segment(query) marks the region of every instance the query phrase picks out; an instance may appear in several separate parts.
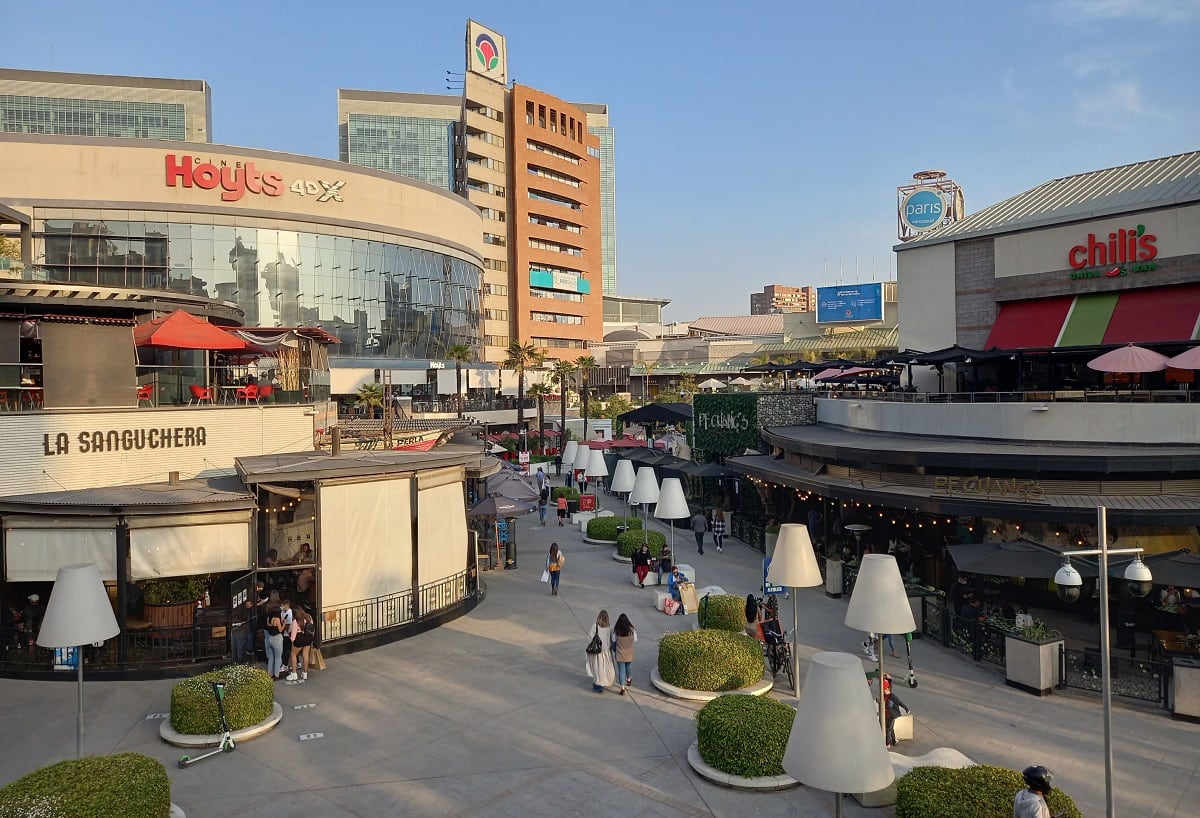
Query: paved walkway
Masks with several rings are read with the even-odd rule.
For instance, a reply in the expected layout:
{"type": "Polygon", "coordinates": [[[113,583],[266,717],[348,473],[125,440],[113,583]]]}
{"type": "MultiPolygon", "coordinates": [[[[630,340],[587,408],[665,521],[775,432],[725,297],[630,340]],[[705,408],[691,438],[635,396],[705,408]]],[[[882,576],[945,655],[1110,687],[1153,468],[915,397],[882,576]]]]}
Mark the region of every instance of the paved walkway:
{"type": "MultiPolygon", "coordinates": [[[[156,715],[168,711],[171,681],[86,684],[87,752],[140,751],[164,761],[171,775],[173,799],[191,816],[382,816],[832,816],[833,796],[804,788],[779,793],[748,794],[713,786],[693,774],[686,762],[697,706],[664,698],[648,684],[660,634],[692,627],[694,617],[666,617],[651,608],[652,592],[629,584],[629,566],[612,561],[610,549],[584,544],[577,528],[535,528],[534,514],[519,521],[519,570],[485,572],[489,596],[475,612],[439,629],[384,647],[331,660],[305,684],[280,684],[276,693],[286,715],[276,731],[183,771],[173,766],[182,751],[158,741],[156,715]],[[633,692],[593,695],[584,667],[585,633],[602,606],[614,616],[627,611],[639,631],[633,692]],[[561,595],[553,598],[538,580],[546,549],[555,539],[568,555],[561,595]]],[[[978,761],[1015,767],[1044,762],[1089,816],[1103,815],[1104,795],[1099,698],[1068,693],[1039,698],[1005,687],[1001,674],[921,640],[913,645],[920,687],[897,689],[916,715],[916,739],[898,746],[907,755],[951,745],[978,761]]],[[[1155,818],[1195,816],[1200,799],[1200,727],[1172,721],[1165,711],[1118,704],[1114,714],[1118,807],[1121,815],[1155,818]]],[[[11,746],[0,757],[0,783],[74,754],[75,684],[0,681],[3,724],[11,746]]],[[[759,585],[760,557],[733,539],[719,556],[711,546],[701,558],[688,531],[674,534],[679,560],[696,566],[699,585],[717,584],[742,596],[759,585]]],[[[862,635],[843,626],[846,601],[827,599],[818,588],[800,591],[801,677],[808,657],[820,650],[857,651],[862,635]]],[[[892,809],[866,810],[846,799],[846,816],[892,816],[892,809]]],[[[782,617],[791,620],[791,602],[782,602],[782,617]]]]}

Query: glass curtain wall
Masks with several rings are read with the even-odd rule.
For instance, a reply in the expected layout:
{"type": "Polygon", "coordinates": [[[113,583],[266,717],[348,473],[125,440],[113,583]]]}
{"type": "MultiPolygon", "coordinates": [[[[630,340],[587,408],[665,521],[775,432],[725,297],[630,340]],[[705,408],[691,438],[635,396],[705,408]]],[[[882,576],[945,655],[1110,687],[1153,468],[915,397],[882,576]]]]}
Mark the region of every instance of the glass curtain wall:
{"type": "Polygon", "coordinates": [[[35,225],[35,253],[41,280],[135,289],[162,289],[236,303],[245,313],[246,326],[318,326],[340,339],[330,350],[332,357],[446,358],[449,347],[461,343],[479,352],[481,341],[481,269],[477,265],[444,254],[390,242],[274,228],[72,216],[38,220],[35,225]]]}

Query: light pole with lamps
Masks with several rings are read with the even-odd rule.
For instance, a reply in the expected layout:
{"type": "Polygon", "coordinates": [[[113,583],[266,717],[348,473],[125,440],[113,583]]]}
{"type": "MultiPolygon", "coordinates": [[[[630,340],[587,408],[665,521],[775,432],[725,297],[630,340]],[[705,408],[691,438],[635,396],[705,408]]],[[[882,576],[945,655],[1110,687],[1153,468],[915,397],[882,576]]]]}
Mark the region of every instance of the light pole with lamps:
{"type": "Polygon", "coordinates": [[[619,494],[624,493],[626,506],[625,517],[629,517],[629,494],[635,486],[636,477],[632,462],[626,459],[620,459],[616,463],[612,479],[610,483],[610,490],[619,494]]]}
{"type": "MultiPolygon", "coordinates": [[[[679,478],[663,478],[654,515],[657,518],[669,521],[690,517],[691,515],[679,478]]],[[[670,543],[673,561],[678,562],[678,557],[674,548],[674,533],[675,527],[672,521],[667,523],[670,529],[670,543]]]]}
{"type": "Polygon", "coordinates": [[[631,503],[643,506],[644,515],[643,534],[643,545],[648,544],[648,527],[649,505],[657,503],[660,495],[660,489],[653,468],[648,466],[644,466],[636,470],[636,475],[634,485],[628,499],[631,503]]]}
{"type": "Polygon", "coordinates": [[[883,639],[884,634],[905,634],[915,630],[915,621],[896,559],[891,555],[868,554],[863,556],[844,622],[849,628],[875,633],[878,668],[880,725],[886,739],[886,698],[884,694],[883,639]]]}
{"type": "Polygon", "coordinates": [[[798,697],[800,693],[799,659],[797,647],[798,631],[798,588],[819,586],[823,583],[807,527],[803,524],[788,523],[781,526],[774,553],[769,566],[766,579],[769,584],[792,587],[793,617],[792,644],[793,694],[798,697]]]}
{"type": "MultiPolygon", "coordinates": [[[[589,480],[595,478],[599,488],[603,488],[602,478],[608,475],[608,471],[604,456],[604,451],[601,449],[591,449],[590,453],[584,474],[589,480]]],[[[596,513],[600,511],[600,492],[598,489],[595,494],[597,500],[595,509],[596,513]]]]}
{"type": "MultiPolygon", "coordinates": [[[[1082,578],[1070,561],[1071,557],[1098,556],[1098,578],[1100,597],[1100,643],[1106,806],[1106,818],[1116,818],[1113,779],[1113,760],[1111,710],[1111,668],[1109,627],[1108,558],[1112,555],[1141,554],[1142,548],[1109,549],[1108,545],[1106,507],[1100,506],[1097,510],[1097,549],[1064,552],[1065,562],[1053,579],[1059,590],[1059,598],[1072,603],[1079,599],[1082,578]]],[[[1124,575],[1130,596],[1145,597],[1151,589],[1153,578],[1149,569],[1138,555],[1126,568],[1124,575]]]]}
{"type": "Polygon", "coordinates": [[[59,568],[37,639],[38,646],[50,648],[76,648],[77,687],[78,691],[77,727],[77,757],[82,759],[84,743],[83,688],[83,647],[118,635],[120,630],[97,566],[93,562],[65,565],[59,568]]]}

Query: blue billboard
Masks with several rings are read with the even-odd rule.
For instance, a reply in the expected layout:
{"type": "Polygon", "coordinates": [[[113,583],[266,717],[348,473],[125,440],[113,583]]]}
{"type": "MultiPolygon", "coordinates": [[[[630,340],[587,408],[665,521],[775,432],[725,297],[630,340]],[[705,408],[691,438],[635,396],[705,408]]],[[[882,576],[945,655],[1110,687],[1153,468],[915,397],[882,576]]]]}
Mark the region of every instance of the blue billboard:
{"type": "Polygon", "coordinates": [[[883,287],[881,283],[826,287],[817,288],[817,302],[816,323],[857,322],[882,321],[884,313],[883,296],[883,287]]]}

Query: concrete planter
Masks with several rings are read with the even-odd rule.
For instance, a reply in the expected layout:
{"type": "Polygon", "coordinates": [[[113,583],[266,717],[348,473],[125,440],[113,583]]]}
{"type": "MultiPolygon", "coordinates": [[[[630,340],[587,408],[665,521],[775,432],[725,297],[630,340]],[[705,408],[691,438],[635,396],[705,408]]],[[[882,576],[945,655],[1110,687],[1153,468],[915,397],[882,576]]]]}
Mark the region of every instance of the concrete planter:
{"type": "Polygon", "coordinates": [[[840,598],[842,595],[843,581],[843,577],[842,573],[843,565],[841,561],[837,559],[829,558],[826,562],[826,573],[825,592],[828,597],[833,598],[840,598]]]}
{"type": "Polygon", "coordinates": [[[1010,634],[1005,636],[1005,651],[1006,684],[1040,696],[1048,695],[1060,680],[1060,658],[1064,640],[1060,638],[1043,641],[1030,640],[1020,636],[1010,634]]]}

